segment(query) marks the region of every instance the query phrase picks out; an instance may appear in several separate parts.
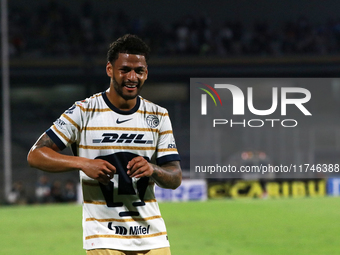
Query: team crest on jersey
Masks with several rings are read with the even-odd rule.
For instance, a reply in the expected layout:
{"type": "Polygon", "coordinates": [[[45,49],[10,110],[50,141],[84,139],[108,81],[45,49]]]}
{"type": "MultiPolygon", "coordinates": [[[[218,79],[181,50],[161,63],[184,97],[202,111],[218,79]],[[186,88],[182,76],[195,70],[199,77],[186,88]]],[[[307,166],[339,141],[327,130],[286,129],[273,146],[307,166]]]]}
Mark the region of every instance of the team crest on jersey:
{"type": "Polygon", "coordinates": [[[149,127],[152,128],[156,128],[159,124],[159,118],[155,115],[148,115],[146,119],[146,121],[149,127]]]}

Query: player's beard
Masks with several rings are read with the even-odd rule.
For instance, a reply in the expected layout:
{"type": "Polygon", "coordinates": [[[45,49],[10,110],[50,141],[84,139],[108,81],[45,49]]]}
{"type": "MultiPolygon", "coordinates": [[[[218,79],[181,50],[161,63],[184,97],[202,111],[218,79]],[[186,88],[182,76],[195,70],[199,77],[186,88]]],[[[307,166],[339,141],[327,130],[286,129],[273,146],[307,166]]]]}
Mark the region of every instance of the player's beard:
{"type": "Polygon", "coordinates": [[[113,78],[112,77],[113,85],[113,86],[118,95],[122,97],[122,98],[126,100],[130,100],[136,98],[139,94],[142,88],[142,86],[140,86],[140,82],[138,81],[136,84],[137,89],[136,92],[132,93],[125,94],[123,93],[123,89],[125,85],[125,83],[123,80],[122,84],[118,84],[118,82],[113,78]]]}

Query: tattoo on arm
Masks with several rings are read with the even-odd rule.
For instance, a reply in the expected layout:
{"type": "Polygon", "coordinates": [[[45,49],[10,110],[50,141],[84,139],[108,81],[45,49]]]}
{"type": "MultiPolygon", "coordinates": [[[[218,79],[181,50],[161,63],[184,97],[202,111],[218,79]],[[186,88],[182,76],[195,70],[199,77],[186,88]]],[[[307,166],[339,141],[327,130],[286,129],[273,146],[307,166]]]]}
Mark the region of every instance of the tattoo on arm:
{"type": "Polygon", "coordinates": [[[180,185],[182,177],[180,165],[178,161],[172,161],[161,166],[153,165],[154,171],[152,178],[160,187],[167,188],[171,188],[175,189],[176,188],[180,185]]]}
{"type": "Polygon", "coordinates": [[[51,148],[55,148],[56,145],[55,144],[46,133],[42,135],[36,143],[35,147],[38,148],[47,147],[51,148]]]}

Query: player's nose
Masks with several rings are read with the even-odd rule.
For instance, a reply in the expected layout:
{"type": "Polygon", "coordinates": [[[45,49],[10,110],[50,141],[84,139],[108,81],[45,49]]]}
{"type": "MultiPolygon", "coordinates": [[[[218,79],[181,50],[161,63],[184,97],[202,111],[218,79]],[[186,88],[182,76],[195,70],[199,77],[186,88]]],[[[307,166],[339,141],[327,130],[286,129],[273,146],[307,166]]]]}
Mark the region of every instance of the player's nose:
{"type": "Polygon", "coordinates": [[[128,80],[133,81],[137,81],[138,79],[137,80],[137,75],[135,71],[133,70],[132,70],[128,73],[127,78],[128,80]]]}

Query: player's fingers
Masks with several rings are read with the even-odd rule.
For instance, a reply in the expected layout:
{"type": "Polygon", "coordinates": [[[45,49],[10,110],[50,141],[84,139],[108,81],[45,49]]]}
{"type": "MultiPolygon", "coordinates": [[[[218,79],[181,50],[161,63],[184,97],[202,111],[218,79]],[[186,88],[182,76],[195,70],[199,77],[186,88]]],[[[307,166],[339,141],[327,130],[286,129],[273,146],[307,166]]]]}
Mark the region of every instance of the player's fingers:
{"type": "Polygon", "coordinates": [[[116,169],[113,165],[109,164],[102,170],[110,179],[112,179],[114,174],[116,173],[116,169]]]}
{"type": "Polygon", "coordinates": [[[98,167],[105,169],[107,169],[114,172],[116,171],[115,165],[114,167],[112,164],[105,160],[101,159],[97,159],[93,160],[98,163],[96,163],[98,167]]]}
{"type": "Polygon", "coordinates": [[[99,174],[101,177],[106,178],[109,180],[112,179],[115,173],[110,170],[105,168],[106,169],[102,169],[99,174]]]}
{"type": "Polygon", "coordinates": [[[147,165],[142,165],[142,166],[135,170],[130,176],[131,177],[137,177],[137,178],[145,176],[149,176],[148,167],[147,165]]]}
{"type": "Polygon", "coordinates": [[[139,162],[146,161],[142,156],[137,156],[139,157],[136,157],[130,160],[127,165],[127,169],[129,169],[129,170],[135,167],[133,166],[139,162]]]}
{"type": "Polygon", "coordinates": [[[112,172],[112,173],[116,173],[116,169],[115,166],[114,166],[108,162],[106,162],[107,164],[106,165],[108,170],[112,172]]]}
{"type": "Polygon", "coordinates": [[[132,164],[131,169],[139,169],[139,168],[144,166],[148,164],[148,162],[145,158],[141,157],[137,157],[139,158],[134,158],[133,162],[133,166],[132,164]]]}
{"type": "Polygon", "coordinates": [[[129,175],[133,175],[136,171],[140,171],[140,168],[144,166],[143,165],[141,162],[131,162],[134,164],[129,163],[129,167],[127,173],[129,175]]]}
{"type": "Polygon", "coordinates": [[[100,182],[104,184],[108,184],[110,180],[109,176],[103,172],[99,172],[96,178],[95,179],[100,182]]]}
{"type": "Polygon", "coordinates": [[[101,180],[105,182],[106,183],[107,183],[112,179],[113,179],[115,172],[112,171],[108,169],[103,169],[101,172],[100,176],[101,180]]]}
{"type": "Polygon", "coordinates": [[[113,178],[114,174],[112,171],[106,170],[101,171],[103,172],[102,176],[104,176],[108,178],[109,180],[113,178]]]}

